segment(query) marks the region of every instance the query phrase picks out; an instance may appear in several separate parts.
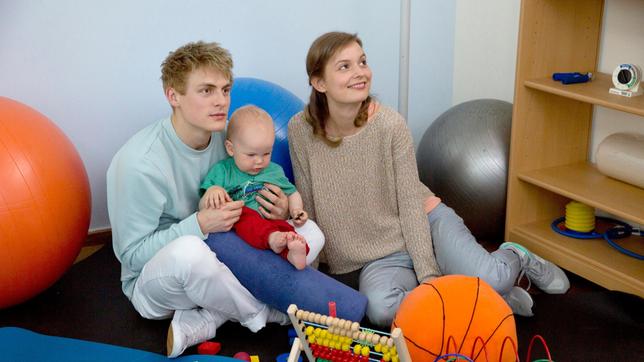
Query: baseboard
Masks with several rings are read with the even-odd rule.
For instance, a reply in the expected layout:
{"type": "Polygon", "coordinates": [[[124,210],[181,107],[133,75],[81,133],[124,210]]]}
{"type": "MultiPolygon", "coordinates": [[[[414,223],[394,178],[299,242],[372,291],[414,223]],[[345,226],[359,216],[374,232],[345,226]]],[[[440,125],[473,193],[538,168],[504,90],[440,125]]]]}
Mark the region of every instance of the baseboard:
{"type": "Polygon", "coordinates": [[[111,231],[110,227],[105,229],[100,229],[89,231],[84,244],[76,258],[74,262],[75,264],[85,259],[106,245],[110,248],[111,242],[111,231]]]}
{"type": "Polygon", "coordinates": [[[89,231],[89,232],[86,238],[84,246],[91,246],[100,245],[111,244],[112,238],[111,228],[106,228],[104,229],[97,229],[89,231]]]}

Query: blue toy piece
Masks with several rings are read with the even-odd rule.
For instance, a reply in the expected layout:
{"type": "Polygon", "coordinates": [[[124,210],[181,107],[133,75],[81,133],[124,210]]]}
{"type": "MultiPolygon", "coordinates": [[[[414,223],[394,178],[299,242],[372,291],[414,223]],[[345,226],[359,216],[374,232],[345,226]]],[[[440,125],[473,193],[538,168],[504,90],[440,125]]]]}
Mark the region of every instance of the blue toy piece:
{"type": "Polygon", "coordinates": [[[238,279],[256,298],[285,313],[289,305],[294,303],[300,309],[323,314],[328,314],[328,301],[335,301],[337,308],[337,317],[354,321],[361,321],[365,314],[367,302],[366,297],[357,291],[310,267],[298,271],[289,263],[271,250],[260,250],[254,248],[242,240],[233,232],[225,233],[212,233],[206,241],[209,246],[216,254],[218,259],[226,265],[238,279]]]}
{"type": "Polygon", "coordinates": [[[288,122],[292,116],[303,109],[304,103],[295,95],[281,86],[275,84],[261,79],[240,77],[241,78],[235,78],[231,92],[231,103],[229,115],[233,113],[239,107],[250,104],[255,105],[263,109],[270,114],[273,119],[275,128],[275,142],[272,155],[272,161],[280,164],[289,180],[294,184],[294,179],[292,169],[287,138],[287,128],[288,122]]]}
{"type": "MultiPolygon", "coordinates": [[[[288,361],[289,353],[283,353],[285,354],[281,354],[276,358],[276,362],[286,362],[288,361]]],[[[301,354],[298,359],[298,362],[302,362],[303,360],[301,354]]]]}
{"type": "Polygon", "coordinates": [[[557,81],[561,81],[565,85],[569,84],[582,83],[590,81],[592,77],[592,73],[588,73],[570,72],[565,73],[553,73],[553,80],[557,81]]]}
{"type": "MultiPolygon", "coordinates": [[[[163,355],[135,349],[75,339],[38,334],[21,328],[9,327],[2,327],[0,331],[0,361],[34,361],[65,362],[84,362],[90,360],[94,362],[131,361],[144,362],[167,362],[168,358],[163,355]]],[[[228,357],[200,355],[187,355],[172,360],[176,362],[232,362],[239,361],[228,357]]]]}

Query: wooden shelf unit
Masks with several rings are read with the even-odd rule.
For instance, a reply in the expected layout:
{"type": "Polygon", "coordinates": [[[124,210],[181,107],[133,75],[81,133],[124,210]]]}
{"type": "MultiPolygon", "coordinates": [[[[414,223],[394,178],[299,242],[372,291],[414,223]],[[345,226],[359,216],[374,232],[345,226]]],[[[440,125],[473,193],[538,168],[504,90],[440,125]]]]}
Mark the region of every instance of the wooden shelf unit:
{"type": "MultiPolygon", "coordinates": [[[[550,222],[564,214],[565,206],[570,200],[576,200],[636,224],[644,224],[644,189],[604,176],[588,160],[593,104],[644,117],[644,96],[629,98],[609,94],[608,90],[612,84],[609,74],[596,73],[591,82],[571,85],[564,85],[551,79],[553,72],[592,71],[596,70],[604,0],[522,0],[509,166],[506,228],[505,239],[518,242],[566,269],[609,289],[625,291],[644,297],[644,262],[619,253],[603,240],[577,240],[560,235],[551,230],[550,222]]],[[[644,253],[644,246],[641,237],[632,237],[620,244],[639,253],[644,253]]]]}

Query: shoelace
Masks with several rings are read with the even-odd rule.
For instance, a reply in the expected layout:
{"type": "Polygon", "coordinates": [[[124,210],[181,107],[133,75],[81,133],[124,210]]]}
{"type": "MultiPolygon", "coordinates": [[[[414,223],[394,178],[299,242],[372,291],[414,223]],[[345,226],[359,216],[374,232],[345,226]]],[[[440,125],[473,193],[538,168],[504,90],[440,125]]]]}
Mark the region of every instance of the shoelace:
{"type": "Polygon", "coordinates": [[[522,268],[517,279],[517,285],[519,285],[523,277],[526,276],[526,278],[528,281],[528,287],[524,289],[527,291],[529,291],[531,287],[531,280],[529,276],[527,276],[524,268],[522,268]]]}

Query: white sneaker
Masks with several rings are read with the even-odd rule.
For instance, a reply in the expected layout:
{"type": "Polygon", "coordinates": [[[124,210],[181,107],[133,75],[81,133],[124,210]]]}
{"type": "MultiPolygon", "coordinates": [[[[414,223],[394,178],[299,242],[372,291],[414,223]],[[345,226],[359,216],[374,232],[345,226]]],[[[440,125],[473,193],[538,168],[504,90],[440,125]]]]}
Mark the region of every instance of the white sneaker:
{"type": "Polygon", "coordinates": [[[511,242],[506,242],[501,244],[500,249],[505,249],[513,251],[520,259],[522,270],[518,277],[519,281],[525,273],[530,282],[535,284],[538,288],[549,294],[563,294],[569,289],[570,285],[569,281],[565,273],[556,265],[538,256],[519,244],[511,242]]]}
{"type": "Polygon", "coordinates": [[[529,293],[525,290],[515,285],[509,292],[502,296],[511,309],[514,314],[526,317],[530,317],[534,315],[532,311],[533,301],[529,293]]]}
{"type": "Polygon", "coordinates": [[[190,310],[176,310],[168,330],[167,343],[167,356],[173,358],[179,356],[187,348],[215,337],[217,327],[224,322],[217,324],[217,318],[207,310],[199,308],[190,310]]]}

